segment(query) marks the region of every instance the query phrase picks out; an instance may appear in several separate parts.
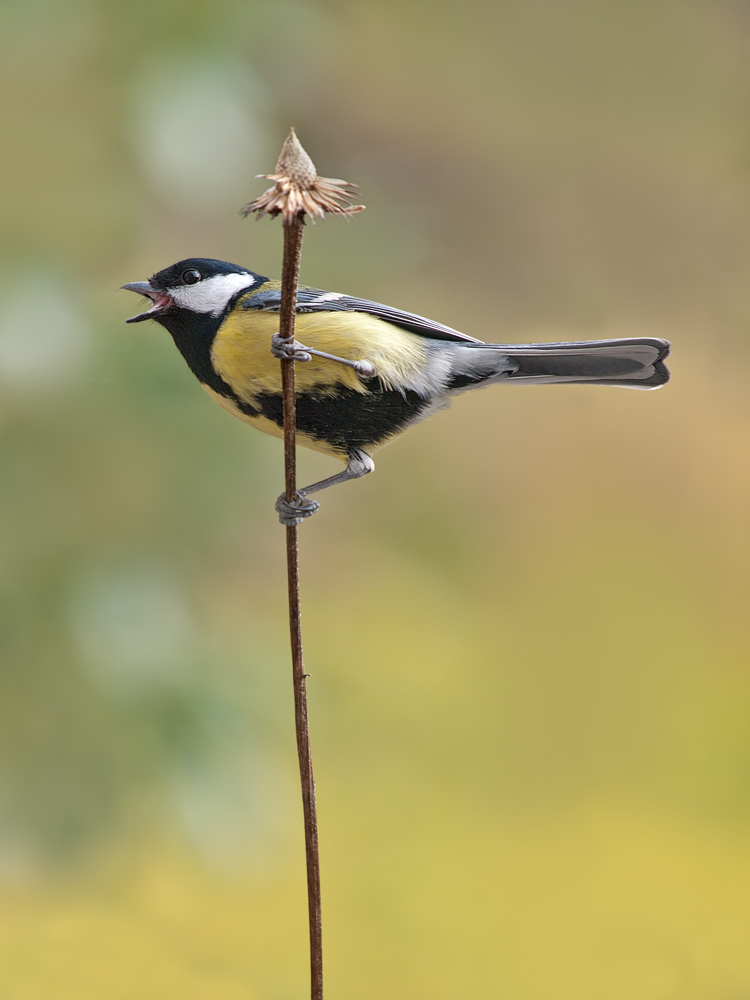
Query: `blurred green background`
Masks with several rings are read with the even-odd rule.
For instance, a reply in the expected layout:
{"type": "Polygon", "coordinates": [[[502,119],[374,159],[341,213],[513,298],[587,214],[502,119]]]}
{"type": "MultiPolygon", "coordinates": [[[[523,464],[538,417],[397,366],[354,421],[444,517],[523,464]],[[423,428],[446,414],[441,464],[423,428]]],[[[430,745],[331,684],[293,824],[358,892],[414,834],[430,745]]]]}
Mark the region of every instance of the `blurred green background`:
{"type": "MultiPolygon", "coordinates": [[[[358,181],[368,211],[350,222],[330,220],[307,231],[302,280],[423,313],[486,340],[518,342],[652,334],[673,340],[673,383],[656,394],[592,387],[498,388],[466,397],[379,454],[376,475],[324,495],[322,512],[301,530],[305,634],[322,841],[327,988],[331,1000],[740,1000],[750,997],[749,385],[750,369],[750,5],[744,0],[149,0],[1,0],[2,158],[0,221],[0,996],[5,1000],[294,1000],[307,992],[306,903],[286,624],[283,536],[272,507],[282,483],[281,446],[225,415],[200,389],[161,327],[123,325],[138,303],[117,288],[189,255],[223,257],[276,277],[280,268],[280,225],[240,220],[237,209],[260,191],[291,123],[325,175],[358,181]]],[[[301,482],[335,471],[324,457],[302,455],[301,482]]]]}

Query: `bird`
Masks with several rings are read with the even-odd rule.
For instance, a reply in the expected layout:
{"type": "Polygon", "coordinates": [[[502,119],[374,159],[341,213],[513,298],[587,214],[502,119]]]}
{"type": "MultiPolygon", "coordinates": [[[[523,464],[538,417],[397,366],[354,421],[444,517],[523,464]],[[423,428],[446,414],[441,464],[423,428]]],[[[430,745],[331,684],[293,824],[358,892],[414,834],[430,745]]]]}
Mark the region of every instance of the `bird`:
{"type": "Polygon", "coordinates": [[[187,258],[157,272],[149,279],[120,286],[150,299],[150,308],[126,320],[131,323],[153,320],[165,327],[202,388],[224,409],[260,431],[283,438],[280,356],[305,362],[296,366],[296,438],[301,445],[344,461],[344,471],[301,489],[290,504],[281,496],[275,505],[283,524],[297,524],[319,508],[309,495],[374,471],[373,452],[418,422],[450,404],[454,395],[496,383],[519,384],[582,383],[646,389],[661,388],[671,377],[664,363],[671,347],[668,341],[652,337],[552,343],[488,344],[441,323],[373,301],[301,285],[296,296],[296,340],[292,346],[278,337],[281,283],[238,265],[210,258],[187,258]]]}

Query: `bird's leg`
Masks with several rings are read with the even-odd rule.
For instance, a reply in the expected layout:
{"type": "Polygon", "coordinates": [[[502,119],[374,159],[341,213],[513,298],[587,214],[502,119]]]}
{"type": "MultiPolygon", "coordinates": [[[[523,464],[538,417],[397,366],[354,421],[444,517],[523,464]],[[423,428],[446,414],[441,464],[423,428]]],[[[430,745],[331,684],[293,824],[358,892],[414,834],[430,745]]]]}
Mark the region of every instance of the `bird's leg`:
{"type": "Polygon", "coordinates": [[[346,469],[342,472],[313,484],[298,492],[304,497],[311,493],[320,491],[331,486],[353,479],[360,478],[374,470],[374,463],[371,457],[359,449],[355,449],[349,455],[346,469]]]}
{"type": "Polygon", "coordinates": [[[319,505],[315,500],[307,499],[308,494],[318,492],[331,486],[364,476],[374,470],[374,463],[370,456],[358,449],[350,453],[346,468],[343,472],[320,481],[298,491],[295,499],[292,503],[288,503],[283,493],[276,502],[275,508],[279,515],[280,522],[285,525],[295,525],[300,523],[319,509],[319,505]]]}
{"type": "Polygon", "coordinates": [[[309,361],[314,356],[337,362],[352,368],[359,374],[365,377],[373,377],[376,373],[375,367],[371,362],[364,360],[352,360],[329,354],[303,345],[296,341],[290,341],[282,337],[277,333],[272,336],[271,343],[271,354],[280,359],[289,359],[302,362],[309,361]]]}

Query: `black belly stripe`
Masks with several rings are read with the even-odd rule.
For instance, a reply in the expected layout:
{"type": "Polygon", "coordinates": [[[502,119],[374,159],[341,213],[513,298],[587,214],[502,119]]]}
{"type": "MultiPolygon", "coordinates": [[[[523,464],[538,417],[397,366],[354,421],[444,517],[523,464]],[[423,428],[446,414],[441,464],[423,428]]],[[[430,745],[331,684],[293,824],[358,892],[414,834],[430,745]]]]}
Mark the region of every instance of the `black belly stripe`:
{"type": "MultiPolygon", "coordinates": [[[[332,396],[309,392],[297,394],[297,428],[303,433],[328,444],[347,455],[356,449],[379,444],[409,426],[431,403],[412,390],[399,391],[383,389],[378,380],[368,380],[369,391],[364,394],[343,386],[332,396]]],[[[255,397],[254,402],[263,415],[281,427],[283,423],[281,394],[265,393],[255,397]]]]}

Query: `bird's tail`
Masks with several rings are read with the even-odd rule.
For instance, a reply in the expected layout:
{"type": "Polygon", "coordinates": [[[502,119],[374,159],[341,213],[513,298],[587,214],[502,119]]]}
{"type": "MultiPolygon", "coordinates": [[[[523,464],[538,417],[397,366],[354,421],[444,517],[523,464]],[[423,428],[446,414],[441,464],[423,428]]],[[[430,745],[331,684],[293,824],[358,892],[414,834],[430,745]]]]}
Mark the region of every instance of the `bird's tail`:
{"type": "Polygon", "coordinates": [[[522,384],[565,383],[587,383],[645,389],[659,388],[670,379],[669,371],[663,362],[670,350],[669,342],[654,337],[583,342],[551,343],[516,345],[492,345],[506,354],[517,367],[507,378],[508,382],[522,384]]]}

